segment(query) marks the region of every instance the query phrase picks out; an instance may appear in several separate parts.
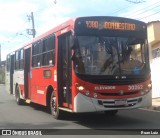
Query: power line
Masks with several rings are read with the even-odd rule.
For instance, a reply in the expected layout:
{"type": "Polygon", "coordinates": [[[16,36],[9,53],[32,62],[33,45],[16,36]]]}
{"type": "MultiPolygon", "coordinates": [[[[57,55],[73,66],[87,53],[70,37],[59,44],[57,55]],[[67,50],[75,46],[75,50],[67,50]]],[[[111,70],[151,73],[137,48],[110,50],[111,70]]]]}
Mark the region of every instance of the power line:
{"type": "Polygon", "coordinates": [[[136,4],[139,4],[144,2],[146,1],[139,1],[141,0],[137,1],[138,0],[135,1],[125,0],[131,2],[133,4],[130,4],[125,7],[118,9],[111,13],[112,14],[114,14],[118,12],[126,9],[136,4]]]}
{"type": "Polygon", "coordinates": [[[118,12],[128,8],[132,6],[134,4],[130,4],[125,7],[121,8],[120,8],[111,13],[112,14],[114,14],[118,12]]]}
{"type": "Polygon", "coordinates": [[[160,13],[160,11],[157,12],[144,17],[138,19],[138,20],[142,20],[143,19],[157,14],[160,13]]]}
{"type": "Polygon", "coordinates": [[[136,4],[146,2],[143,0],[126,0],[126,1],[136,4]]]}
{"type": "Polygon", "coordinates": [[[149,11],[158,7],[160,7],[160,5],[153,7],[140,13],[138,14],[133,15],[132,17],[140,15],[147,12],[148,11],[149,11]]]}
{"type": "MultiPolygon", "coordinates": [[[[135,15],[133,16],[137,15],[139,15],[134,13],[138,13],[140,11],[142,11],[148,8],[158,4],[159,2],[160,4],[160,1],[157,2],[149,6],[147,6],[139,10],[136,11],[132,14],[132,16],[135,15]]],[[[126,17],[130,17],[131,15],[129,14],[127,15],[126,16],[126,17]]]]}
{"type": "MultiPolygon", "coordinates": [[[[156,4],[160,3],[160,1],[159,1],[155,3],[150,5],[151,6],[146,6],[148,7],[146,8],[151,7],[154,5],[158,5],[156,4]]],[[[137,11],[140,11],[144,9],[147,9],[145,8],[147,7],[143,8],[137,11]]]]}
{"type": "MultiPolygon", "coordinates": [[[[2,42],[1,44],[5,45],[6,48],[7,44],[6,46],[7,43],[12,43],[13,41],[14,39],[15,41],[15,38],[22,34],[23,35],[24,35],[23,31],[24,32],[27,30],[23,30],[21,31],[20,31],[14,34],[8,38],[8,40],[2,42]]],[[[30,39],[31,39],[31,38],[30,37],[30,39]]]]}

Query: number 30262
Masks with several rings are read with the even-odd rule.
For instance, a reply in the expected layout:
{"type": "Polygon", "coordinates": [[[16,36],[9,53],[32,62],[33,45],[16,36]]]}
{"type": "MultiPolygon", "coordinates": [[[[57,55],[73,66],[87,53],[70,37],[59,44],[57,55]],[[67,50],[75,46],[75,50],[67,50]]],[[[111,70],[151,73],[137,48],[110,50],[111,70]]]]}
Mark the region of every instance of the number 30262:
{"type": "Polygon", "coordinates": [[[142,90],[143,89],[143,85],[129,85],[128,88],[128,90],[142,90]]]}

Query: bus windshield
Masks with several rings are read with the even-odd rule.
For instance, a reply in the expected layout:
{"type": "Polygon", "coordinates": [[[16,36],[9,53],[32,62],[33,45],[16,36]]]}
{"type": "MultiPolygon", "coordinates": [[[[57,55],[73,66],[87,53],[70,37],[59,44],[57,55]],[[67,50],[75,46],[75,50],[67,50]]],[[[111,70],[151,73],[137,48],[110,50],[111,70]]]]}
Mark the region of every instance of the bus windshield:
{"type": "Polygon", "coordinates": [[[147,45],[146,47],[147,41],[144,39],[135,38],[127,37],[115,37],[95,36],[77,36],[76,43],[75,45],[73,59],[75,72],[79,74],[94,75],[143,75],[145,72],[147,66],[145,65],[146,63],[146,53],[147,45]]]}

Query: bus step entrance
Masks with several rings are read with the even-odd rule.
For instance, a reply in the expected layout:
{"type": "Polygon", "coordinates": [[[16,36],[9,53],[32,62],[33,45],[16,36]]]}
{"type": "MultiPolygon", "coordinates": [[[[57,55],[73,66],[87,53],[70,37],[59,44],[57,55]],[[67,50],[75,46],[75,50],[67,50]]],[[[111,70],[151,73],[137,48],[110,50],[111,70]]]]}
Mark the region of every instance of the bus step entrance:
{"type": "Polygon", "coordinates": [[[72,110],[67,108],[61,107],[59,107],[59,109],[65,111],[70,112],[74,112],[72,110]]]}

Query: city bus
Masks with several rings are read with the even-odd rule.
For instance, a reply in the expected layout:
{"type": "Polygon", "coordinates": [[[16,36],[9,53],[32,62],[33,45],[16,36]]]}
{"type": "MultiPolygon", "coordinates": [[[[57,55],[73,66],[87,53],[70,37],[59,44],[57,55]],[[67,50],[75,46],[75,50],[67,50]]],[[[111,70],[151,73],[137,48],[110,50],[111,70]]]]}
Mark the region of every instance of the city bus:
{"type": "Polygon", "coordinates": [[[30,102],[39,104],[47,107],[55,119],[59,119],[63,117],[65,112],[78,113],[99,112],[103,112],[107,115],[116,115],[118,110],[139,108],[144,107],[151,106],[151,101],[152,87],[149,58],[149,50],[147,38],[147,25],[143,22],[127,18],[106,16],[96,16],[94,17],[80,17],[71,19],[60,25],[37,37],[18,49],[7,55],[6,64],[6,88],[9,93],[15,95],[18,106],[24,102],[30,103],[30,102]]]}

